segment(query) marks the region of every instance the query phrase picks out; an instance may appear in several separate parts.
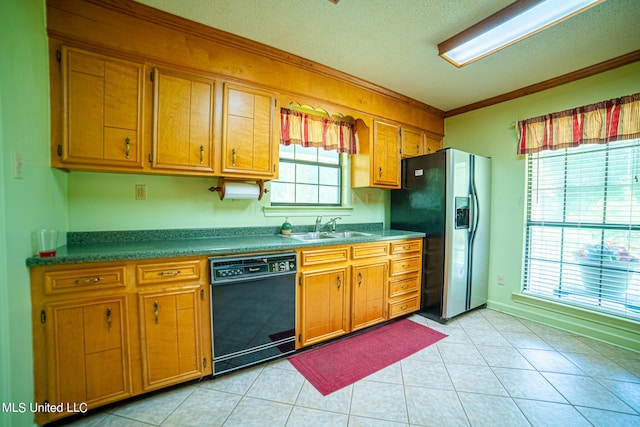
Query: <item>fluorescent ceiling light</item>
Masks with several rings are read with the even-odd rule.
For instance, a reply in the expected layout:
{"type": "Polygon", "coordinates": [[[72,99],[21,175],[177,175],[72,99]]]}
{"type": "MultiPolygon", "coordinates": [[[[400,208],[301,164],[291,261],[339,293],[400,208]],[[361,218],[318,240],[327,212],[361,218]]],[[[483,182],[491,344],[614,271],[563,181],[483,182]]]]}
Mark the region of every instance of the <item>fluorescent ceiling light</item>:
{"type": "Polygon", "coordinates": [[[438,45],[439,56],[460,67],[490,54],[562,21],[604,1],[605,0],[518,0],[498,12],[438,45]]]}

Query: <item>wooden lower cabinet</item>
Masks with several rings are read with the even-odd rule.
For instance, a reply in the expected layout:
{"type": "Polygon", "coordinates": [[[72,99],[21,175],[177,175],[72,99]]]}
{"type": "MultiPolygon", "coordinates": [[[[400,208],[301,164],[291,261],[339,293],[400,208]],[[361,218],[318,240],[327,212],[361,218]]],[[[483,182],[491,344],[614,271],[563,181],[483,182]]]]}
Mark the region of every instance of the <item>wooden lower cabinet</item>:
{"type": "Polygon", "coordinates": [[[297,348],[308,346],[386,321],[418,310],[420,303],[420,286],[422,251],[422,239],[404,239],[399,241],[362,243],[353,245],[304,249],[298,251],[299,265],[297,293],[297,348]]]}
{"type": "Polygon", "coordinates": [[[391,256],[389,262],[389,284],[387,298],[387,310],[388,320],[397,317],[419,310],[420,306],[421,290],[422,264],[422,239],[411,239],[403,241],[392,242],[390,252],[391,256]]]}
{"type": "Polygon", "coordinates": [[[52,404],[75,404],[86,403],[89,407],[116,401],[132,395],[132,390],[130,373],[129,346],[127,331],[127,310],[126,297],[118,295],[94,299],[48,304],[44,310],[45,334],[48,375],[48,401],[52,404]]]}
{"type": "Polygon", "coordinates": [[[387,261],[383,260],[373,264],[353,266],[352,295],[352,330],[358,330],[381,322],[385,320],[385,311],[384,302],[385,288],[387,281],[387,261]]]}
{"type": "Polygon", "coordinates": [[[348,287],[348,268],[344,267],[317,271],[301,272],[299,277],[298,296],[302,310],[299,312],[300,324],[298,341],[299,347],[313,344],[345,334],[349,331],[348,318],[348,305],[349,300],[348,287]]]}
{"type": "Polygon", "coordinates": [[[34,404],[62,405],[67,412],[35,412],[35,423],[45,424],[70,415],[79,409],[92,409],[153,390],[211,374],[211,347],[209,289],[206,256],[156,260],[31,267],[32,324],[34,359],[34,404]]]}
{"type": "Polygon", "coordinates": [[[182,289],[170,291],[161,291],[138,294],[141,329],[143,380],[143,389],[148,390],[154,389],[186,380],[200,377],[204,375],[202,354],[199,328],[200,320],[199,299],[200,289],[196,287],[191,289],[182,289]]]}

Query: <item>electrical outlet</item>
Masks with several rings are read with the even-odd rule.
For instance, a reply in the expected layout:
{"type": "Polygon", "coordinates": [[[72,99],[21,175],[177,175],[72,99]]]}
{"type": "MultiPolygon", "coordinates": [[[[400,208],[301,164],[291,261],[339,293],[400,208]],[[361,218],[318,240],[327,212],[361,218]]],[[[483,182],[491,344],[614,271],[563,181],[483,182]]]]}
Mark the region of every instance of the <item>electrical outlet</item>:
{"type": "Polygon", "coordinates": [[[373,201],[373,195],[371,193],[367,193],[369,194],[366,194],[366,204],[371,204],[373,201]]]}
{"type": "Polygon", "coordinates": [[[135,187],[135,199],[138,200],[146,200],[147,198],[147,188],[145,184],[136,184],[135,187]]]}
{"type": "Polygon", "coordinates": [[[505,282],[504,281],[504,276],[503,274],[499,274],[497,277],[497,284],[501,286],[504,286],[505,282]]]}
{"type": "Polygon", "coordinates": [[[355,192],[351,192],[351,204],[353,205],[358,204],[358,196],[355,192]]]}

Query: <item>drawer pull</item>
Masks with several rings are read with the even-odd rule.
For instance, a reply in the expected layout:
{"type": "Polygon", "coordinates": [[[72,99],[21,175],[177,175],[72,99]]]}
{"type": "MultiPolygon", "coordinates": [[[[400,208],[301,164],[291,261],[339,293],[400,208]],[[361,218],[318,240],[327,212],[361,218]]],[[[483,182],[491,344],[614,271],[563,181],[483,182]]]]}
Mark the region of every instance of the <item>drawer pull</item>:
{"type": "Polygon", "coordinates": [[[337,279],[337,290],[339,290],[341,286],[341,278],[338,274],[337,279]]]}
{"type": "Polygon", "coordinates": [[[125,158],[128,159],[130,158],[130,139],[127,137],[125,140],[125,158]]]}
{"type": "Polygon", "coordinates": [[[75,284],[83,284],[96,283],[101,281],[104,279],[101,277],[95,277],[93,278],[79,279],[75,280],[75,284]]]}
{"type": "Polygon", "coordinates": [[[403,246],[403,250],[409,250],[410,248],[410,246],[403,246]]]}
{"type": "Polygon", "coordinates": [[[202,144],[200,147],[200,164],[203,164],[204,162],[204,147],[202,144]]]}
{"type": "Polygon", "coordinates": [[[401,310],[405,310],[405,309],[409,308],[409,305],[405,305],[407,304],[404,305],[400,307],[401,310]]]}
{"type": "Polygon", "coordinates": [[[154,301],[154,309],[155,323],[158,324],[159,316],[159,305],[157,301],[158,300],[154,301]]]}
{"type": "Polygon", "coordinates": [[[405,283],[402,287],[401,285],[401,289],[407,289],[408,287],[407,283],[406,285],[405,283]]]}
{"type": "Polygon", "coordinates": [[[232,150],[232,167],[235,167],[236,165],[236,150],[234,147],[232,150]]]}
{"type": "Polygon", "coordinates": [[[111,331],[112,321],[112,312],[110,307],[107,307],[106,312],[106,320],[109,333],[111,331]]]}
{"type": "Polygon", "coordinates": [[[410,267],[410,264],[403,264],[402,267],[404,269],[406,269],[410,267]]]}
{"type": "Polygon", "coordinates": [[[181,274],[181,272],[180,270],[177,270],[173,271],[163,271],[158,273],[159,275],[164,277],[165,276],[172,277],[181,274]]]}

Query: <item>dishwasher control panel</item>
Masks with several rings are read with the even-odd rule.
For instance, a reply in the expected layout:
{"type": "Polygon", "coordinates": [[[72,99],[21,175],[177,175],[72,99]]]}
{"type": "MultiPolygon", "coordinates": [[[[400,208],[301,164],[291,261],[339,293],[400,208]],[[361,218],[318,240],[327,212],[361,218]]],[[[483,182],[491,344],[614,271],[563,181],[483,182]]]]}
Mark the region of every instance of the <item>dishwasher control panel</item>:
{"type": "Polygon", "coordinates": [[[222,283],[237,280],[248,280],[268,276],[293,273],[297,272],[297,257],[295,252],[288,252],[286,253],[272,253],[263,255],[259,254],[245,257],[215,257],[209,258],[211,277],[211,284],[222,283]]]}

